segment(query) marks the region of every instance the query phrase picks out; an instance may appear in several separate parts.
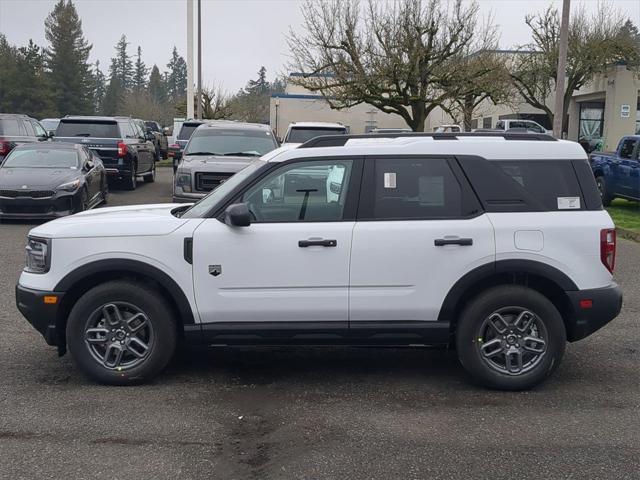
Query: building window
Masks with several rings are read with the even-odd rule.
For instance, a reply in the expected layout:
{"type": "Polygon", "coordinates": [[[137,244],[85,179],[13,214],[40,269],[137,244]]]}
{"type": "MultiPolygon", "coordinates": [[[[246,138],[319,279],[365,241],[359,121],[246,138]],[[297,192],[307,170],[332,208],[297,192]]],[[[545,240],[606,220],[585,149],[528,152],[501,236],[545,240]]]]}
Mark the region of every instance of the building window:
{"type": "Polygon", "coordinates": [[[492,117],[487,117],[483,118],[483,128],[488,129],[492,128],[492,117]]]}
{"type": "Polygon", "coordinates": [[[579,129],[579,138],[584,138],[589,140],[602,138],[603,134],[604,120],[604,102],[580,102],[579,129]]]}
{"type": "Polygon", "coordinates": [[[477,119],[472,119],[471,124],[471,129],[477,129],[478,127],[478,119],[476,118],[477,119]]]}
{"type": "Polygon", "coordinates": [[[636,135],[640,135],[640,99],[638,100],[636,116],[635,129],[635,133],[636,135]]]}

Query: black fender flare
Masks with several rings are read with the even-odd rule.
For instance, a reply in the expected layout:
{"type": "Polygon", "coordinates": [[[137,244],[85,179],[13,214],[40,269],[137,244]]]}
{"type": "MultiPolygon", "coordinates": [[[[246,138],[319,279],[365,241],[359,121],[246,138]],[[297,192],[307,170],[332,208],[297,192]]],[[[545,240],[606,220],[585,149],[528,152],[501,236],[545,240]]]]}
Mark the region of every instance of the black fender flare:
{"type": "Polygon", "coordinates": [[[156,267],[138,260],[116,258],[99,260],[88,263],[72,271],[62,278],[55,287],[54,291],[66,293],[79,283],[88,278],[98,274],[120,273],[124,274],[141,275],[152,279],[156,282],[168,292],[179,313],[182,325],[191,325],[195,323],[194,316],[191,306],[183,290],[168,274],[156,267]]]}
{"type": "Polygon", "coordinates": [[[542,262],[523,259],[513,259],[511,260],[501,260],[482,265],[472,270],[459,279],[451,288],[445,297],[438,316],[438,321],[448,321],[453,324],[456,320],[454,316],[457,308],[463,299],[466,292],[475,285],[495,275],[504,274],[529,274],[544,278],[565,291],[575,291],[580,289],[566,274],[554,267],[542,262]]]}

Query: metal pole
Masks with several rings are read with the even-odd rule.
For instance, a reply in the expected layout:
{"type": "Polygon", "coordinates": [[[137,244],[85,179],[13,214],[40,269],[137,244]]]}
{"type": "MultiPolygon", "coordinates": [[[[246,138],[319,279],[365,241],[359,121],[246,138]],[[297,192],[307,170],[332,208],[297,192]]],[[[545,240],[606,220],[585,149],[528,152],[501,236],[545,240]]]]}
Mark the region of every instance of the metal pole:
{"type": "Polygon", "coordinates": [[[562,130],[565,113],[564,111],[564,96],[565,88],[566,66],[568,43],[568,37],[570,10],[570,0],[563,0],[563,5],[560,32],[558,65],[557,72],[555,102],[553,129],[553,133],[556,138],[562,138],[562,130]]]}
{"type": "MultiPolygon", "coordinates": [[[[187,103],[187,118],[194,118],[194,104],[193,100],[194,96],[193,61],[193,0],[187,0],[187,103]]],[[[176,137],[178,132],[175,132],[176,137]]]]}
{"type": "Polygon", "coordinates": [[[201,0],[198,0],[197,7],[197,33],[198,37],[197,41],[198,45],[198,64],[197,77],[198,75],[197,84],[197,118],[202,120],[202,51],[201,28],[201,0]]]}

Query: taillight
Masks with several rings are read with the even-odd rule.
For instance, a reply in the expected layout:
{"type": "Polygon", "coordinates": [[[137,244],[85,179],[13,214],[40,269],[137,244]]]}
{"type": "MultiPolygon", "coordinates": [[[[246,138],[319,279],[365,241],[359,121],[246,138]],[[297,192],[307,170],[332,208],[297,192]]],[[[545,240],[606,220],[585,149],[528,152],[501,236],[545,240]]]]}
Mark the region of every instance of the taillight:
{"type": "Polygon", "coordinates": [[[613,273],[615,266],[616,244],[616,233],[615,229],[602,229],[600,235],[600,246],[601,260],[604,266],[612,273],[613,273]]]}
{"type": "Polygon", "coordinates": [[[9,153],[10,147],[9,143],[8,142],[0,141],[0,155],[6,155],[9,153]]]}
{"type": "Polygon", "coordinates": [[[127,144],[123,142],[119,142],[117,146],[118,150],[118,157],[123,157],[127,155],[128,149],[127,144]]]}

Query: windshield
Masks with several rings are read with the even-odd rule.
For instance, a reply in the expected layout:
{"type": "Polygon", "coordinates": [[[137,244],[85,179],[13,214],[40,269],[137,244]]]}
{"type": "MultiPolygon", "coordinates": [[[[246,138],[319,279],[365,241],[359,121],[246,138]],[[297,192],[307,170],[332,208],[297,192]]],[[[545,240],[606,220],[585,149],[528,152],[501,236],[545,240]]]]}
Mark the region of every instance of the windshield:
{"type": "Polygon", "coordinates": [[[225,182],[221,184],[189,209],[184,212],[181,218],[200,218],[205,214],[237,187],[241,183],[247,178],[260,169],[266,166],[268,163],[261,160],[255,160],[230,178],[225,182]]]}
{"type": "Polygon", "coordinates": [[[145,122],[145,127],[155,132],[161,132],[161,131],[157,123],[155,122],[145,122]]]}
{"type": "Polygon", "coordinates": [[[41,149],[29,149],[27,150],[13,150],[3,163],[1,168],[44,168],[67,169],[77,169],[79,162],[77,152],[73,150],[41,149]]]}
{"type": "Polygon", "coordinates": [[[183,124],[177,138],[180,140],[189,140],[189,139],[196,128],[202,124],[199,123],[197,124],[183,124]]]}
{"type": "Polygon", "coordinates": [[[261,156],[275,149],[277,146],[271,132],[262,130],[208,128],[198,130],[191,138],[185,150],[185,155],[201,154],[261,156]]]}
{"type": "Polygon", "coordinates": [[[47,130],[52,131],[56,130],[60,122],[59,120],[55,119],[45,119],[40,121],[41,125],[47,130]]]}
{"type": "Polygon", "coordinates": [[[293,127],[285,140],[286,143],[304,143],[307,141],[319,136],[330,135],[339,135],[346,134],[346,128],[329,128],[307,127],[293,127]]]}
{"type": "Polygon", "coordinates": [[[86,137],[109,138],[117,138],[121,137],[119,133],[118,126],[115,121],[111,122],[74,121],[62,120],[56,130],[56,136],[61,137],[86,137]]]}

